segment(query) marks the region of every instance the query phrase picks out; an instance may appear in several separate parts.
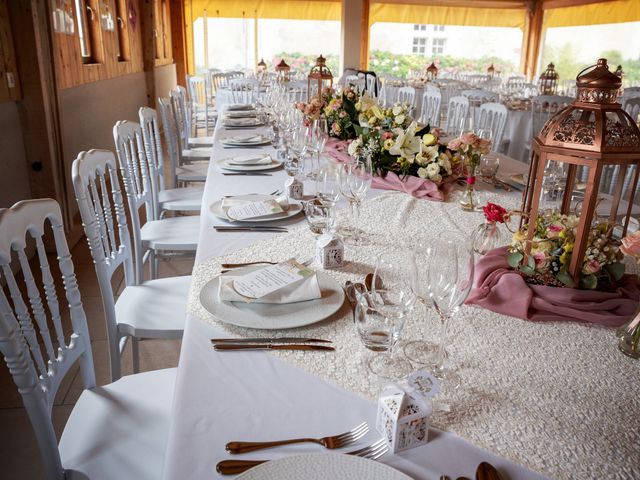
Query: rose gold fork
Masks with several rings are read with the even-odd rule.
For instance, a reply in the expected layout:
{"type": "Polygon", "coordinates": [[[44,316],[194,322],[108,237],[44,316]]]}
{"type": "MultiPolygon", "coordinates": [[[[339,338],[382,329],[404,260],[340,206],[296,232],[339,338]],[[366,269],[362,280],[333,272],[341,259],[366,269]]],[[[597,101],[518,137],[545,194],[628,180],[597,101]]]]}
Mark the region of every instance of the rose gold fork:
{"type": "Polygon", "coordinates": [[[297,443],[313,442],[322,445],[328,449],[337,449],[355,442],[364,436],[369,430],[367,423],[363,423],[344,433],[337,435],[318,438],[301,438],[268,442],[242,442],[234,441],[227,443],[226,450],[230,453],[237,454],[250,452],[258,450],[297,443]]]}

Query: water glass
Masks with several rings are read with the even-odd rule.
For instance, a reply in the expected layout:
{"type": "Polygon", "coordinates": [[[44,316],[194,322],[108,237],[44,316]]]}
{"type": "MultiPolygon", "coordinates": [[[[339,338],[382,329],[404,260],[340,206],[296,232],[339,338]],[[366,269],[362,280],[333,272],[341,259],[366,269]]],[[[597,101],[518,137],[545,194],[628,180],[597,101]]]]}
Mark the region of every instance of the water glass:
{"type": "Polygon", "coordinates": [[[499,157],[495,154],[491,154],[482,155],[481,158],[479,168],[479,172],[481,176],[486,178],[493,179],[496,175],[499,168],[499,157]]]}
{"type": "Polygon", "coordinates": [[[324,204],[318,200],[313,200],[305,203],[304,206],[305,215],[311,231],[315,234],[320,234],[332,232],[335,224],[335,218],[333,214],[331,206],[324,204]]]}
{"type": "Polygon", "coordinates": [[[348,230],[346,240],[356,245],[363,243],[363,238],[357,227],[359,220],[359,208],[371,185],[373,176],[372,169],[372,165],[370,157],[364,157],[353,162],[344,165],[340,172],[340,190],[342,194],[348,201],[350,205],[351,219],[351,226],[348,230]]]}
{"type": "Polygon", "coordinates": [[[340,197],[340,171],[343,165],[339,164],[327,164],[319,169],[316,175],[316,190],[318,198],[323,202],[333,207],[340,197]]]}

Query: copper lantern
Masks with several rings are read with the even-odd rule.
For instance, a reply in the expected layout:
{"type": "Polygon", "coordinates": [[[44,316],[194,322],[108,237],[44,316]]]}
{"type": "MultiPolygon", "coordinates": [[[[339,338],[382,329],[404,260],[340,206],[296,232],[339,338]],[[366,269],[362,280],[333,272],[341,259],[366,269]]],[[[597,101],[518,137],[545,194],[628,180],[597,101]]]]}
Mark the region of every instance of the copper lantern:
{"type": "Polygon", "coordinates": [[[263,74],[265,73],[267,69],[267,65],[262,57],[259,63],[258,61],[257,68],[257,70],[256,68],[258,74],[263,74]]]}
{"type": "Polygon", "coordinates": [[[326,87],[327,88],[331,89],[333,80],[333,75],[327,66],[326,68],[326,59],[321,55],[316,59],[316,63],[312,68],[308,76],[308,98],[310,101],[312,97],[317,94],[320,99],[322,99],[322,93],[326,87]]]}
{"type": "Polygon", "coordinates": [[[622,79],[624,75],[624,71],[623,70],[622,65],[618,65],[617,68],[614,73],[615,73],[615,75],[622,79]]]}
{"type": "Polygon", "coordinates": [[[555,95],[557,91],[559,76],[555,69],[554,63],[550,63],[545,71],[540,75],[538,83],[539,91],[539,95],[555,95]]]}
{"type": "Polygon", "coordinates": [[[537,137],[532,140],[533,152],[530,166],[528,184],[523,195],[523,210],[529,217],[525,253],[530,254],[539,212],[543,212],[551,201],[558,201],[554,208],[562,214],[575,213],[580,219],[575,231],[575,241],[567,272],[578,285],[591,229],[598,217],[609,224],[608,235],[613,235],[615,225],[621,226],[621,236],[626,235],[638,181],[640,157],[640,131],[638,127],[617,101],[621,79],[609,70],[606,59],[599,59],[597,64],[582,71],[577,78],[577,97],[574,102],[561,110],[548,120],[537,137]],[[601,205],[599,193],[601,179],[606,178],[610,172],[617,172],[611,195],[605,195],[601,205]],[[578,180],[582,180],[583,194],[574,192],[578,187],[578,180]],[[562,171],[563,175],[550,177],[550,172],[562,171]],[[629,196],[624,195],[623,188],[630,184],[629,196]],[[549,185],[554,182],[556,186],[551,192],[549,185]],[[555,193],[556,198],[548,196],[555,193]]]}
{"type": "Polygon", "coordinates": [[[487,69],[487,74],[488,74],[490,78],[494,78],[495,72],[495,68],[493,62],[487,69]]]}
{"type": "Polygon", "coordinates": [[[277,74],[277,77],[279,81],[289,81],[290,67],[285,61],[284,59],[280,59],[282,60],[276,65],[275,70],[277,74]]]}
{"type": "Polygon", "coordinates": [[[427,80],[435,80],[438,76],[438,69],[434,62],[432,62],[426,69],[427,80]]]}

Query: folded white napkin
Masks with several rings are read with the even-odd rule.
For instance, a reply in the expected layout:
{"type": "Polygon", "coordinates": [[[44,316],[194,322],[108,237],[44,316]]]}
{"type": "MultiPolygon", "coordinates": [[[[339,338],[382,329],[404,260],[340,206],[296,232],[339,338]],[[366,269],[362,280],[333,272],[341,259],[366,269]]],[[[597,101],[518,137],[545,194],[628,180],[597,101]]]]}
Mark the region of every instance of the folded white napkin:
{"type": "Polygon", "coordinates": [[[268,165],[274,162],[269,154],[266,155],[262,154],[260,155],[245,155],[233,157],[228,159],[225,163],[229,165],[268,165]]]}
{"type": "Polygon", "coordinates": [[[248,110],[254,110],[254,105],[252,104],[230,104],[227,106],[227,110],[231,111],[248,110]]]}
{"type": "Polygon", "coordinates": [[[255,299],[243,296],[236,292],[233,286],[233,281],[241,277],[226,275],[220,276],[219,289],[219,297],[221,301],[249,303],[284,304],[306,301],[321,298],[321,292],[315,271],[310,277],[303,278],[296,282],[281,288],[262,297],[255,299]]]}
{"type": "MultiPolygon", "coordinates": [[[[230,222],[234,222],[235,219],[228,217],[227,211],[228,213],[229,208],[253,202],[262,201],[265,200],[255,200],[246,198],[242,199],[231,197],[223,199],[221,207],[227,218],[230,222]]],[[[289,207],[288,197],[284,194],[273,199],[277,202],[284,211],[272,214],[256,217],[261,219],[265,218],[282,216],[288,211],[289,207]]]]}
{"type": "Polygon", "coordinates": [[[232,118],[236,119],[241,118],[255,118],[256,114],[257,113],[253,110],[240,110],[236,111],[230,111],[226,113],[227,118],[232,118]]]}
{"type": "Polygon", "coordinates": [[[236,144],[240,144],[255,143],[263,141],[264,137],[261,135],[257,135],[247,135],[227,138],[222,140],[222,143],[236,144]]]}
{"type": "Polygon", "coordinates": [[[260,124],[259,120],[255,118],[228,118],[224,120],[226,126],[256,126],[260,124]]]}

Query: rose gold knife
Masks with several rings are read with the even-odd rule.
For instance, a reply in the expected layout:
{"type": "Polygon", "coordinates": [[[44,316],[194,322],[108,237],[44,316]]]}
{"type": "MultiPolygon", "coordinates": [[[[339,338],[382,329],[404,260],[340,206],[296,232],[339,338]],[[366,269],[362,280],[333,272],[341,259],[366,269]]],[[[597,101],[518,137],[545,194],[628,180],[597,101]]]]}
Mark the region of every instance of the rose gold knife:
{"type": "Polygon", "coordinates": [[[215,338],[210,340],[212,344],[263,344],[294,343],[298,344],[311,343],[333,343],[329,340],[311,338],[305,337],[258,337],[254,338],[215,338]]]}
{"type": "Polygon", "coordinates": [[[259,344],[255,344],[217,344],[213,345],[213,348],[218,351],[223,350],[294,350],[307,350],[330,351],[336,350],[332,347],[323,345],[293,344],[273,344],[265,343],[259,344]]]}

